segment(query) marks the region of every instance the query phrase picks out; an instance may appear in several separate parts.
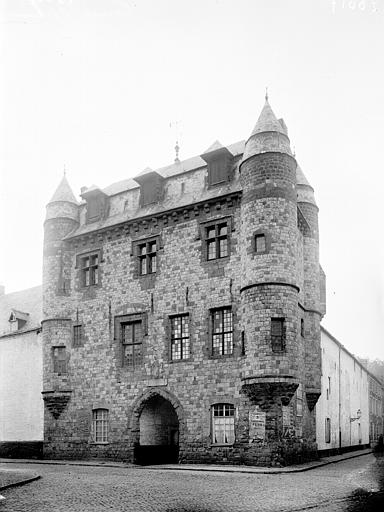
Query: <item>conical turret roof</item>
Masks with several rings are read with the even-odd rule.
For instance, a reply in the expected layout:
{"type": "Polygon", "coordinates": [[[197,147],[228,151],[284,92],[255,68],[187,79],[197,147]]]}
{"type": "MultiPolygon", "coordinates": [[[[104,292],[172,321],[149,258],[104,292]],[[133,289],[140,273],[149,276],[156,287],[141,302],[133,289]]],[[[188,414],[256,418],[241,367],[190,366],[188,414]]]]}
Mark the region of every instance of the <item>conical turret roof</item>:
{"type": "Polygon", "coordinates": [[[73,203],[77,205],[78,203],[69,184],[65,175],[65,173],[61,181],[53,195],[49,203],[61,201],[59,202],[68,202],[73,203]]]}
{"type": "Polygon", "coordinates": [[[313,204],[315,206],[317,206],[314,194],[314,190],[308,181],[302,169],[299,164],[297,164],[296,173],[297,197],[298,203],[302,203],[301,202],[313,204]]]}
{"type": "Polygon", "coordinates": [[[246,143],[242,161],[243,164],[248,159],[259,154],[269,152],[275,152],[284,153],[292,156],[292,153],[285,123],[282,119],[278,120],[273,111],[268,101],[268,97],[266,97],[264,106],[261,112],[254,128],[246,143]]]}
{"type": "Polygon", "coordinates": [[[297,185],[301,185],[310,187],[312,188],[305,175],[302,169],[299,164],[297,164],[296,173],[296,181],[297,185]]]}
{"type": "Polygon", "coordinates": [[[250,136],[251,137],[259,133],[268,132],[278,132],[287,135],[287,130],[284,128],[275,115],[269,103],[267,98],[266,98],[264,106],[260,114],[256,124],[250,136]]]}

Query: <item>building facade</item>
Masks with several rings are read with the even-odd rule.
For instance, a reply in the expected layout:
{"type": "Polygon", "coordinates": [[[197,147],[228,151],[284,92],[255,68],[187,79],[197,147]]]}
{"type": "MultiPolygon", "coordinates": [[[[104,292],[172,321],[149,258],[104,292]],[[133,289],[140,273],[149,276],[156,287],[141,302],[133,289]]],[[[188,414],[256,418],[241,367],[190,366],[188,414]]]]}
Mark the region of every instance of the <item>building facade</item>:
{"type": "Polygon", "coordinates": [[[43,418],[44,406],[41,394],[42,388],[43,358],[41,328],[42,308],[42,287],[38,286],[23,291],[5,294],[2,286],[0,296],[0,457],[41,457],[43,441],[43,418]]]}
{"type": "Polygon", "coordinates": [[[380,436],[384,436],[384,420],[383,415],[384,393],[383,384],[376,376],[369,372],[368,378],[369,398],[370,423],[369,438],[371,445],[375,445],[378,441],[380,436]]]}
{"type": "Polygon", "coordinates": [[[244,464],[279,465],[316,456],[315,405],[321,393],[320,321],[325,311],[325,278],[319,264],[318,212],[313,191],[291,152],[286,124],[276,118],[267,100],[249,139],[226,147],[217,142],[199,156],[156,170],[146,169],[133,180],[121,181],[102,190],[95,186],[82,190],[82,201],[78,203],[64,177],[48,205],[45,226],[43,289],[44,400],[45,404],[44,449],[45,457],[99,457],[141,462],[224,462],[244,464]]]}
{"type": "Polygon", "coordinates": [[[316,407],[316,418],[317,442],[319,451],[336,452],[369,446],[370,413],[369,406],[369,374],[365,367],[339,342],[327,331],[322,326],[321,333],[322,367],[322,392],[316,407]]]}

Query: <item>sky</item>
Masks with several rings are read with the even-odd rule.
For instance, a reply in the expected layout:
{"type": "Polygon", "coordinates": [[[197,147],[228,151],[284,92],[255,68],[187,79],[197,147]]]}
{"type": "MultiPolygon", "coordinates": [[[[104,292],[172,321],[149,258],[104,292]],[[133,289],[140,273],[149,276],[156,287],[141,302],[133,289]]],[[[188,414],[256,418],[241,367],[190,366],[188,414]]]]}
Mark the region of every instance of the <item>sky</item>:
{"type": "Polygon", "coordinates": [[[146,167],[157,168],[173,162],[175,139],[179,139],[181,160],[201,153],[217,139],[224,145],[248,138],[263,106],[266,86],[274,113],[285,120],[298,162],[315,190],[320,222],[320,260],[327,277],[327,312],[322,325],[357,356],[384,359],[384,261],[383,196],[384,186],[382,145],[384,141],[384,0],[0,0],[0,281],[7,293],[41,284],[44,209],[62,177],[64,170],[77,197],[81,187],[95,184],[101,187],[136,175],[146,167]]]}

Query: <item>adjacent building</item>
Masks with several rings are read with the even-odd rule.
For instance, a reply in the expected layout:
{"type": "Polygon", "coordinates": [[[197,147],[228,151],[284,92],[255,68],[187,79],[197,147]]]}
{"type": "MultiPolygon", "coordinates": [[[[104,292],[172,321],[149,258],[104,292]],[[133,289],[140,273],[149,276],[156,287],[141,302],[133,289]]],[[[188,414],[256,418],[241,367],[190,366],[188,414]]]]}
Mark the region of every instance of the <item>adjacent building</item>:
{"type": "Polygon", "coordinates": [[[383,412],[382,408],[383,392],[383,384],[352,354],[333,336],[322,326],[321,331],[322,370],[321,396],[316,405],[316,437],[319,451],[328,453],[344,451],[376,445],[379,435],[383,433],[383,412]]]}
{"type": "Polygon", "coordinates": [[[43,299],[44,400],[45,404],[44,447],[45,457],[110,457],[139,462],[220,462],[276,465],[316,457],[316,431],[315,406],[321,392],[320,320],[325,312],[325,278],[319,263],[318,211],[312,190],[291,150],[285,121],[276,118],[267,99],[249,139],[225,147],[217,141],[200,155],[156,170],[147,168],[135,178],[116,183],[102,190],[95,186],[82,190],[82,202],[77,201],[65,177],[48,204],[45,225],[43,299]]]}
{"type": "Polygon", "coordinates": [[[5,294],[2,286],[0,290],[0,456],[22,457],[41,457],[42,453],[43,429],[43,402],[41,393],[42,389],[42,339],[41,334],[42,302],[42,287],[38,286],[23,291],[5,294]]]}

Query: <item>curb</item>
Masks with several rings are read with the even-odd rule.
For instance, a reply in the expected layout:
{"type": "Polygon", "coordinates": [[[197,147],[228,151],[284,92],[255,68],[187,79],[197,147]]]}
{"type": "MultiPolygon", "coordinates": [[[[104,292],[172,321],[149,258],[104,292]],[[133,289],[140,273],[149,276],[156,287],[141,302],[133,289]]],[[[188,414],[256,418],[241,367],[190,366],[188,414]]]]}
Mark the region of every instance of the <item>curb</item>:
{"type": "Polygon", "coordinates": [[[167,470],[184,471],[207,472],[237,473],[256,474],[282,474],[299,473],[308,471],[347,460],[371,454],[372,450],[371,451],[352,455],[334,460],[325,461],[316,463],[302,467],[292,468],[272,468],[252,467],[255,469],[242,469],[241,465],[235,468],[227,467],[223,466],[219,468],[199,467],[192,467],[190,466],[186,467],[182,465],[176,465],[171,467],[167,466],[140,466],[140,468],[154,470],[167,470]]]}
{"type": "MultiPolygon", "coordinates": [[[[364,453],[352,452],[349,456],[339,457],[335,460],[325,460],[305,465],[301,467],[271,468],[266,468],[254,466],[231,466],[211,467],[207,466],[176,464],[171,466],[161,465],[143,465],[118,463],[112,464],[96,462],[51,461],[37,460],[25,460],[19,459],[7,460],[1,459],[0,463],[7,464],[39,464],[76,466],[89,467],[99,467],[129,469],[128,468],[140,470],[142,469],[176,471],[214,472],[231,473],[262,474],[282,474],[299,473],[308,471],[347,460],[371,454],[372,450],[365,450],[364,453]]],[[[24,483],[27,483],[41,477],[36,477],[24,483]]],[[[19,485],[18,483],[10,484],[10,486],[19,485]]],[[[0,488],[0,491],[6,487],[0,488]]]]}
{"type": "Polygon", "coordinates": [[[4,491],[5,490],[13,487],[22,486],[37,480],[41,478],[41,476],[40,475],[36,475],[36,476],[26,479],[11,483],[4,486],[0,487],[0,491],[4,491]]]}

